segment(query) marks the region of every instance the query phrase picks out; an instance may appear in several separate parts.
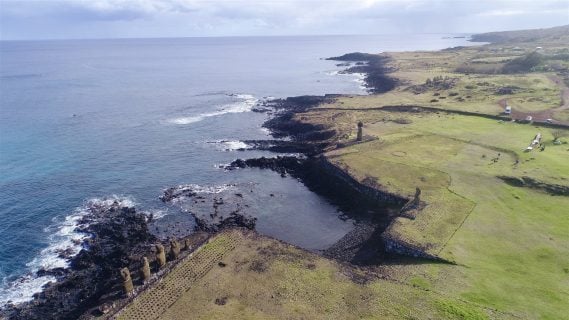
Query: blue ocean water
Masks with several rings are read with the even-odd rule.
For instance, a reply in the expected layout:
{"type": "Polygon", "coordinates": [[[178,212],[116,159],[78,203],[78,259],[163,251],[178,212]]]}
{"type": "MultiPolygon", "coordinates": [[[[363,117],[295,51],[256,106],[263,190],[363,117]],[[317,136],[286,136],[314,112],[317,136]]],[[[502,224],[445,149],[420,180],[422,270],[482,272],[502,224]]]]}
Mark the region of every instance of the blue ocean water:
{"type": "Polygon", "coordinates": [[[212,186],[228,183],[254,183],[277,195],[266,208],[260,199],[259,206],[265,209],[259,218],[258,227],[260,231],[311,249],[324,248],[340,238],[351,229],[351,222],[339,220],[337,209],[293,179],[283,179],[273,173],[256,170],[225,172],[216,166],[233,160],[271,154],[258,151],[234,151],[243,144],[239,140],[269,138],[261,126],[268,116],[250,111],[254,104],[267,98],[330,93],[365,93],[357,75],[339,75],[335,62],[320,59],[355,51],[370,52],[411,50],[432,50],[467,44],[466,39],[443,38],[450,35],[431,34],[400,36],[337,36],[269,37],[33,41],[0,41],[0,244],[0,305],[10,300],[16,302],[28,299],[50,278],[38,278],[33,275],[41,268],[65,266],[65,261],[57,256],[59,251],[76,245],[81,236],[72,231],[86,201],[102,201],[110,197],[136,203],[137,208],[162,216],[177,215],[157,200],[164,188],[189,183],[212,186]]]}

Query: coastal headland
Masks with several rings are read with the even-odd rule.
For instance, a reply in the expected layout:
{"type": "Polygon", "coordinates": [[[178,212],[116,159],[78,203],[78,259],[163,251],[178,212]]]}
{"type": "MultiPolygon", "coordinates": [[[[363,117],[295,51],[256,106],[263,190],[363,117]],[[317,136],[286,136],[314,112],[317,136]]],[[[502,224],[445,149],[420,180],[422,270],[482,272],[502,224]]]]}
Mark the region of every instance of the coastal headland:
{"type": "MultiPolygon", "coordinates": [[[[265,125],[278,140],[248,142],[259,149],[303,153],[302,157],[238,159],[225,168],[230,171],[253,167],[272,170],[282,175],[290,175],[303,181],[309,188],[336,202],[356,223],[355,229],[325,251],[313,252],[258,234],[245,209],[221,209],[228,204],[217,199],[199,199],[214,202],[223,214],[198,217],[198,231],[189,239],[176,240],[188,245],[162,268],[158,268],[153,245],[159,240],[147,233],[147,220],[138,216],[135,210],[116,205],[99,210],[128,213],[128,222],[120,227],[122,249],[118,253],[108,241],[115,240],[106,226],[116,225],[120,215],[105,216],[88,231],[101,236],[92,246],[101,250],[86,251],[73,259],[76,268],[30,303],[6,311],[7,318],[33,319],[57,310],[59,318],[176,319],[268,319],[565,319],[569,313],[569,232],[569,88],[569,26],[543,30],[496,33],[473,36],[474,40],[487,41],[491,44],[425,52],[354,53],[332,58],[346,65],[346,72],[364,72],[371,95],[336,95],[295,97],[271,102],[259,110],[269,110],[274,115],[265,125]],[[135,276],[133,293],[124,295],[118,268],[137,270],[142,256],[149,256],[153,272],[152,279],[144,284],[135,276]],[[68,282],[81,276],[99,283],[103,277],[106,282],[70,297],[56,294],[84,282],[68,282]],[[98,261],[113,259],[101,269],[98,261]]],[[[193,190],[167,190],[162,198],[165,202],[182,197],[196,199],[193,190]]],[[[176,244],[163,243],[168,253],[176,244]]]]}

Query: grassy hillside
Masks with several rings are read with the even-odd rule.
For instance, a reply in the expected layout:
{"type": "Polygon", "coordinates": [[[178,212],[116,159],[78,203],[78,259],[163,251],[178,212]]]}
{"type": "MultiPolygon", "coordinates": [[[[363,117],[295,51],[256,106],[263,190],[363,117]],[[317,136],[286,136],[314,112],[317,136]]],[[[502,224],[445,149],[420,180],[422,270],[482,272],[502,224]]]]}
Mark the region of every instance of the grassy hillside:
{"type": "Polygon", "coordinates": [[[569,24],[568,25],[562,26],[551,28],[524,30],[512,31],[492,32],[480,34],[472,36],[472,40],[478,42],[507,43],[536,42],[547,40],[557,40],[561,38],[566,38],[569,34],[569,24]]]}
{"type": "Polygon", "coordinates": [[[200,270],[204,264],[211,264],[208,272],[192,279],[188,289],[179,290],[179,298],[172,304],[163,293],[171,288],[175,290],[181,287],[180,282],[166,281],[161,285],[146,292],[123,312],[119,319],[155,319],[153,310],[160,310],[158,319],[188,319],[189,314],[194,319],[488,319],[492,318],[513,319],[512,315],[504,313],[454,298],[443,292],[439,292],[427,287],[418,277],[410,283],[401,282],[394,279],[383,279],[358,268],[338,263],[272,239],[248,232],[234,230],[217,236],[197,254],[178,267],[191,275],[193,270],[200,270]],[[211,252],[224,252],[228,242],[233,243],[234,249],[211,259],[204,259],[203,256],[212,256],[211,252]]]}
{"type": "Polygon", "coordinates": [[[366,96],[344,96],[294,116],[293,120],[335,133],[324,157],[358,181],[373,180],[377,189],[411,198],[418,186],[421,190],[422,208],[393,220],[382,236],[440,258],[447,263],[401,256],[381,265],[359,267],[331,260],[256,234],[233,231],[218,236],[177,270],[187,278],[176,281],[171,276],[131,304],[124,314],[138,314],[141,320],[154,303],[160,306],[159,319],[185,319],[190,313],[194,319],[514,319],[569,319],[569,142],[569,115],[568,62],[564,55],[569,49],[566,26],[546,31],[492,34],[493,39],[504,43],[431,52],[382,53],[381,73],[391,69],[387,76],[396,80],[397,87],[389,92],[366,96]],[[503,72],[505,66],[519,64],[536,52],[539,45],[539,63],[510,73],[503,72]],[[364,142],[355,142],[358,121],[363,122],[364,142]],[[538,133],[542,136],[541,144],[527,152],[527,148],[538,133]],[[511,116],[503,114],[506,105],[513,107],[511,116]],[[554,133],[563,136],[554,143],[554,133]],[[530,115],[534,122],[524,121],[530,115]]]}

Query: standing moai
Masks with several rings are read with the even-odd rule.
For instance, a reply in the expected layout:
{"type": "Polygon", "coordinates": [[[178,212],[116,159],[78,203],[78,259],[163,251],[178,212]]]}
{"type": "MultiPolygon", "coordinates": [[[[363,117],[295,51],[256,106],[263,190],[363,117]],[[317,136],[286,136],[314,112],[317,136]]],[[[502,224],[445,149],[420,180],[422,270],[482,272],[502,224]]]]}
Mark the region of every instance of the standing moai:
{"type": "Polygon", "coordinates": [[[157,244],[156,247],[157,252],[156,253],[156,259],[158,264],[158,268],[161,268],[165,266],[166,262],[166,258],[164,246],[160,244],[157,244]]]}
{"type": "Polygon", "coordinates": [[[134,290],[134,288],[131,276],[128,268],[127,267],[120,269],[120,273],[122,277],[123,281],[123,286],[125,293],[127,296],[131,294],[134,290]]]}
{"type": "Polygon", "coordinates": [[[143,282],[149,281],[151,274],[149,263],[147,257],[143,257],[142,260],[142,266],[140,270],[141,274],[141,278],[143,279],[143,282]]]}
{"type": "Polygon", "coordinates": [[[412,210],[417,209],[420,207],[421,202],[420,197],[421,193],[421,189],[418,187],[416,187],[416,191],[414,197],[410,200],[401,208],[400,213],[405,213],[412,210]]]}
{"type": "Polygon", "coordinates": [[[413,201],[414,205],[417,206],[420,204],[420,200],[421,190],[419,187],[416,187],[416,190],[413,201]]]}
{"type": "Polygon", "coordinates": [[[361,121],[357,123],[358,128],[357,137],[357,141],[362,141],[363,135],[363,123],[361,121]]]}
{"type": "Polygon", "coordinates": [[[184,242],[183,250],[186,251],[191,249],[191,243],[190,239],[185,239],[184,242]]]}
{"type": "Polygon", "coordinates": [[[180,246],[177,240],[173,239],[171,239],[170,242],[170,259],[172,260],[176,260],[178,257],[180,253],[180,246]]]}

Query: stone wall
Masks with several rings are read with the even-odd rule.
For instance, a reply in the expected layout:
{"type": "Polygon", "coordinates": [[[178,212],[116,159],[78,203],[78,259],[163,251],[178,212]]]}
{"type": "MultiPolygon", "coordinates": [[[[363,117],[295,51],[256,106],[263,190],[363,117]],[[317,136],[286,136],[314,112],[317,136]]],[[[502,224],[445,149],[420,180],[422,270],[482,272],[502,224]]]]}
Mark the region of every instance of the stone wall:
{"type": "MultiPolygon", "coordinates": [[[[321,167],[329,174],[340,180],[360,194],[373,201],[380,203],[385,203],[403,206],[413,199],[405,198],[399,195],[380,190],[371,186],[362,183],[345,171],[334,164],[324,157],[320,157],[320,161],[321,167]]],[[[432,254],[426,253],[423,249],[404,242],[400,239],[394,239],[388,236],[383,232],[382,237],[386,252],[390,252],[414,257],[428,259],[438,261],[445,261],[445,260],[432,254]]]]}
{"type": "Polygon", "coordinates": [[[389,237],[384,236],[383,238],[385,245],[386,252],[390,252],[414,257],[432,260],[439,261],[445,261],[437,256],[426,253],[425,251],[419,248],[406,243],[400,240],[396,240],[389,237]]]}
{"type": "Polygon", "coordinates": [[[325,172],[342,181],[348,186],[367,198],[375,202],[399,205],[403,205],[410,200],[399,195],[383,191],[373,187],[364,184],[360,182],[345,171],[329,161],[324,156],[319,159],[321,167],[325,172]]]}

